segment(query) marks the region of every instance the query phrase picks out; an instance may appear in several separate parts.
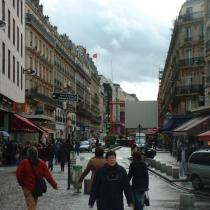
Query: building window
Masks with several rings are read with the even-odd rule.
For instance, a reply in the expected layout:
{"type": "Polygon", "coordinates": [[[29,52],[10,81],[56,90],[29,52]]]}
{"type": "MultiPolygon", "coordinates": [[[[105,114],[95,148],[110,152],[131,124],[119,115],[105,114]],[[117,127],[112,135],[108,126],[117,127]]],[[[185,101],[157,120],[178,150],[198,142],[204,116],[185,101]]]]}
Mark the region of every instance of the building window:
{"type": "Polygon", "coordinates": [[[33,60],[31,56],[30,59],[30,68],[33,69],[33,60]]]}
{"type": "Polygon", "coordinates": [[[209,42],[210,38],[210,27],[208,27],[207,30],[207,39],[209,42]]]}
{"type": "Polygon", "coordinates": [[[5,0],[2,0],[2,20],[5,21],[5,0]]]}
{"type": "Polygon", "coordinates": [[[19,53],[19,27],[17,27],[17,50],[19,53]]]}
{"type": "Polygon", "coordinates": [[[187,41],[191,41],[192,39],[192,32],[191,27],[187,27],[186,29],[185,27],[185,40],[187,41]]]}
{"type": "Polygon", "coordinates": [[[7,22],[8,26],[8,38],[10,39],[11,34],[11,30],[10,17],[10,10],[8,10],[8,24],[7,22]]]}
{"type": "Polygon", "coordinates": [[[33,44],[33,35],[31,31],[30,33],[30,45],[32,48],[33,44]]]}
{"type": "Polygon", "coordinates": [[[13,18],[13,45],[15,45],[15,20],[13,18]]]}
{"type": "Polygon", "coordinates": [[[23,57],[23,36],[21,32],[21,57],[23,57]]]}
{"type": "Polygon", "coordinates": [[[17,0],[17,15],[19,18],[19,0],[17,0]]]}
{"type": "Polygon", "coordinates": [[[10,67],[11,59],[11,54],[9,49],[8,52],[8,78],[10,79],[11,75],[11,71],[10,73],[11,70],[10,68],[11,66],[10,67]]]}
{"type": "Polygon", "coordinates": [[[21,65],[21,91],[23,88],[23,67],[21,65]]]}
{"type": "Polygon", "coordinates": [[[5,74],[5,44],[6,43],[2,42],[2,73],[5,74]]]}
{"type": "Polygon", "coordinates": [[[15,83],[15,68],[16,70],[15,65],[15,56],[13,56],[13,83],[15,83]]]}
{"type": "Polygon", "coordinates": [[[207,76],[210,77],[210,62],[208,62],[208,68],[207,66],[208,70],[207,68],[208,71],[207,76]]]}
{"type": "Polygon", "coordinates": [[[17,0],[13,0],[13,7],[15,10],[15,1],[17,0]]]}
{"type": "Polygon", "coordinates": [[[19,62],[17,62],[17,86],[19,86],[19,62]]]}
{"type": "Polygon", "coordinates": [[[38,40],[36,35],[35,37],[35,48],[37,51],[38,44],[38,40]]]}
{"type": "Polygon", "coordinates": [[[23,22],[23,2],[21,0],[21,25],[23,22]]]}

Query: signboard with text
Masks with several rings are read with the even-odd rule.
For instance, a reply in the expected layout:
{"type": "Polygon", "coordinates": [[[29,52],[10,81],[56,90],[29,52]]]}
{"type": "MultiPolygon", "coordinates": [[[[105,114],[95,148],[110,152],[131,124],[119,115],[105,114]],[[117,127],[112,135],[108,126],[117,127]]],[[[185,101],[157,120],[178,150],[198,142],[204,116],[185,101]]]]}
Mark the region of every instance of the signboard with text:
{"type": "Polygon", "coordinates": [[[55,92],[52,94],[52,98],[56,100],[67,101],[76,101],[77,103],[78,99],[78,95],[76,94],[63,93],[59,92],[55,92]]]}

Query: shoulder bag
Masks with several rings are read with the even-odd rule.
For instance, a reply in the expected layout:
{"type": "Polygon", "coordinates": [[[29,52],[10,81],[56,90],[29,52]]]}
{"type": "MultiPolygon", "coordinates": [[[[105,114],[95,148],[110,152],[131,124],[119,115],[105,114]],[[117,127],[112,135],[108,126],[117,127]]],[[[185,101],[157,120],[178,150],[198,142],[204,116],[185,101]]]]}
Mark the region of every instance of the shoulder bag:
{"type": "Polygon", "coordinates": [[[30,164],[32,169],[32,172],[35,178],[35,185],[34,189],[32,193],[34,197],[38,197],[42,196],[43,193],[46,193],[47,189],[47,187],[45,179],[41,177],[36,176],[35,170],[34,169],[32,165],[31,166],[31,162],[30,164]]]}

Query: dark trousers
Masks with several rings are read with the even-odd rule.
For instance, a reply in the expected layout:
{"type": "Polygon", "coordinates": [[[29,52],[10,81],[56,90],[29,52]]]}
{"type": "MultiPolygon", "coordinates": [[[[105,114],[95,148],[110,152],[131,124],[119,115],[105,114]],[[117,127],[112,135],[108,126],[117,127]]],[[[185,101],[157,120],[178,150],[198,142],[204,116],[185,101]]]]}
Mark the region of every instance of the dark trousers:
{"type": "Polygon", "coordinates": [[[60,161],[61,171],[64,171],[65,163],[64,161],[60,161]]]}
{"type": "Polygon", "coordinates": [[[48,162],[48,167],[52,172],[53,168],[53,158],[50,158],[48,162]]]}

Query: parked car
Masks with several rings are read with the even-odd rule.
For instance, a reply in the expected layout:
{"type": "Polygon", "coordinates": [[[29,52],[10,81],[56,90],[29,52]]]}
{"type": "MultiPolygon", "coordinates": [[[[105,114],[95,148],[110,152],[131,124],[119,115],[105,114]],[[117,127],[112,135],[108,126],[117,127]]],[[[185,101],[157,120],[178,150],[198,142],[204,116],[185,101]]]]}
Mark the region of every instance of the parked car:
{"type": "Polygon", "coordinates": [[[210,150],[206,149],[208,150],[201,150],[191,153],[193,154],[189,157],[187,165],[187,176],[189,180],[191,180],[194,189],[198,190],[203,188],[205,184],[206,185],[210,185],[210,150]]]}
{"type": "Polygon", "coordinates": [[[80,152],[85,151],[91,152],[92,151],[92,147],[89,141],[81,141],[80,144],[80,149],[79,147],[80,152]]]}

